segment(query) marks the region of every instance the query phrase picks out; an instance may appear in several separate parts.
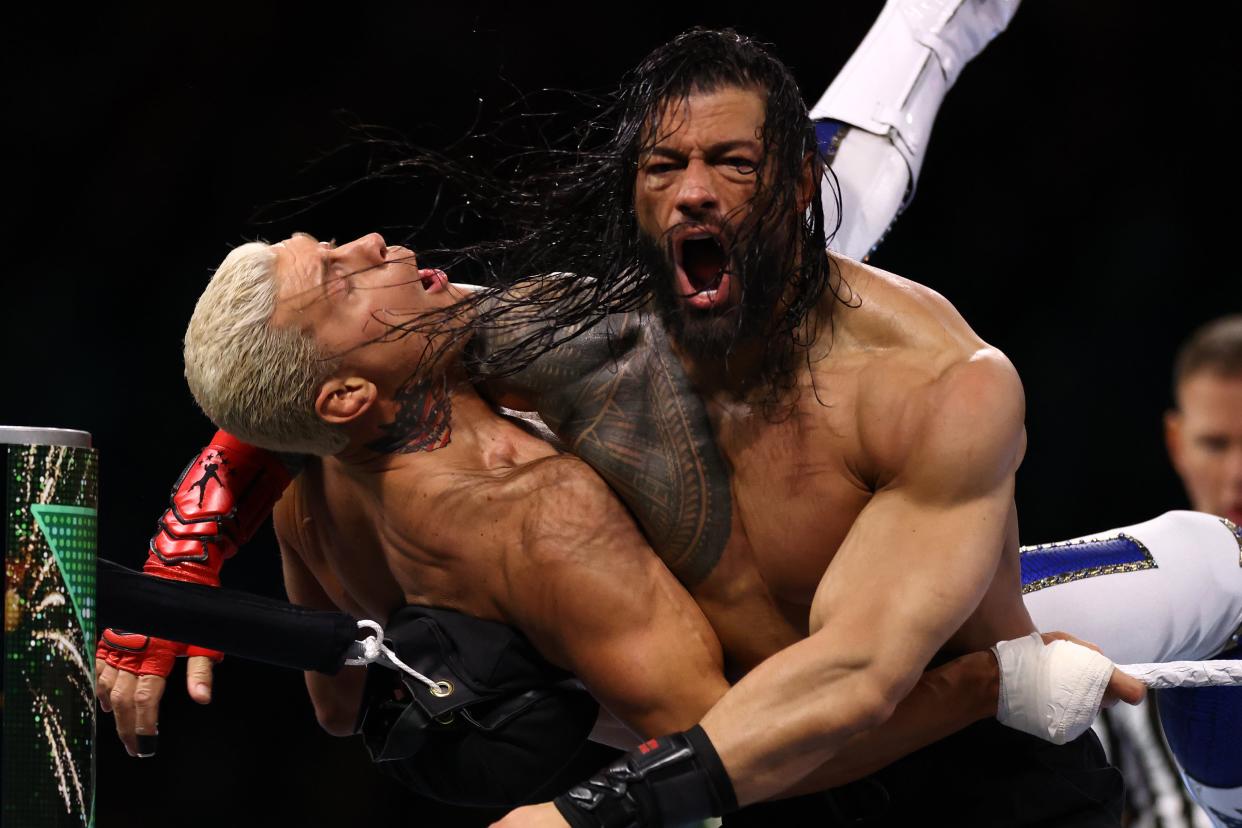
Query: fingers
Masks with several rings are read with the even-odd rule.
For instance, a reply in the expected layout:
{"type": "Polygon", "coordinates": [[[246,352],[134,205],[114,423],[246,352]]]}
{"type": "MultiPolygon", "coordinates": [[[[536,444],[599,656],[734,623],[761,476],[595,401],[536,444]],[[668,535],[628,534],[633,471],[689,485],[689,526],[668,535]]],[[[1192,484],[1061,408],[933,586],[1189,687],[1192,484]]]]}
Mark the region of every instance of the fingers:
{"type": "Polygon", "coordinates": [[[162,677],[154,675],[139,676],[111,668],[115,675],[108,695],[109,705],[114,716],[118,736],[130,756],[145,757],[154,755],[157,743],[159,706],[167,681],[162,677]]]}
{"type": "MultiPolygon", "coordinates": [[[[1110,707],[1118,701],[1123,701],[1132,705],[1138,704],[1146,697],[1147,687],[1139,680],[1119,670],[1114,669],[1105,693],[1103,707],[1110,707]]],[[[1070,642],[1103,654],[1101,649],[1093,643],[1085,641],[1063,631],[1053,631],[1041,634],[1046,645],[1057,639],[1070,642]]]]}
{"type": "Polygon", "coordinates": [[[1058,640],[1067,641],[1087,648],[1102,654],[1102,650],[1096,645],[1090,642],[1080,639],[1073,635],[1062,631],[1053,631],[1041,634],[1045,644],[1049,644],[1053,641],[1058,640]]]}
{"type": "Polygon", "coordinates": [[[1114,669],[1106,691],[1106,696],[1115,698],[1132,705],[1138,704],[1146,697],[1147,688],[1144,683],[1118,669],[1114,669]]]}
{"type": "Polygon", "coordinates": [[[154,675],[138,676],[134,696],[134,734],[135,754],[140,757],[154,756],[157,747],[159,706],[167,681],[162,677],[154,675]]]}
{"type": "Polygon", "coordinates": [[[203,656],[193,656],[188,659],[186,676],[188,693],[198,704],[207,704],[211,702],[213,682],[213,663],[211,659],[203,656]]]}
{"type": "Polygon", "coordinates": [[[102,659],[96,658],[96,674],[95,695],[104,713],[112,713],[110,697],[118,672],[116,668],[109,665],[102,659]]]}
{"type": "Polygon", "coordinates": [[[135,730],[135,712],[134,697],[138,677],[131,673],[119,670],[109,696],[118,735],[130,756],[138,755],[138,748],[135,730]]]}

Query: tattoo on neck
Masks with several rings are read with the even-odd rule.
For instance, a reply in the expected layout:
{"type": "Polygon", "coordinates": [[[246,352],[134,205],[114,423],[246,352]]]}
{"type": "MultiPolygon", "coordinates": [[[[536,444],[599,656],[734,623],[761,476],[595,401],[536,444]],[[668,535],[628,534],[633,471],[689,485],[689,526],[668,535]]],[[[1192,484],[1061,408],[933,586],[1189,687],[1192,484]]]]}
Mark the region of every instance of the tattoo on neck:
{"type": "Polygon", "coordinates": [[[393,422],[382,424],[380,429],[384,436],[366,445],[368,449],[383,454],[400,454],[435,451],[449,444],[451,437],[451,402],[447,384],[447,376],[443,378],[407,383],[398,390],[394,398],[397,403],[397,412],[393,422]]]}

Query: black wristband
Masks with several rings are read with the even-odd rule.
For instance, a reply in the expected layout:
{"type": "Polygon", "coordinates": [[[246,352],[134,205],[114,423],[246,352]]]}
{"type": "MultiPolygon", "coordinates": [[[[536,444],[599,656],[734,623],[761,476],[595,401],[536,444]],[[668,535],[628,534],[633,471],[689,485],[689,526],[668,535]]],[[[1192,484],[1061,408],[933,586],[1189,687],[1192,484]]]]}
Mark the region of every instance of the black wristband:
{"type": "Polygon", "coordinates": [[[731,780],[712,742],[700,725],[696,725],[683,733],[694,752],[715,794],[718,810],[708,816],[720,816],[736,811],[739,807],[731,780]]]}
{"type": "Polygon", "coordinates": [[[725,814],[737,808],[735,793],[720,758],[702,728],[697,725],[689,731],[649,740],[621,758],[589,780],[553,800],[556,807],[572,828],[654,828],[679,825],[725,814]]]}

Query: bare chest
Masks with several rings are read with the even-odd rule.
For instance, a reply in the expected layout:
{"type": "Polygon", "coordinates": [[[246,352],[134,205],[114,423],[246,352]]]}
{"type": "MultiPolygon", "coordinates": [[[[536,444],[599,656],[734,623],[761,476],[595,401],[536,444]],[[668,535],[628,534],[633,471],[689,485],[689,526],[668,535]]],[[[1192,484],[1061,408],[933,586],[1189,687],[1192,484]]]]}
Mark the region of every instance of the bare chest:
{"type": "Polygon", "coordinates": [[[309,569],[338,607],[366,611],[370,617],[386,617],[393,609],[409,603],[457,609],[487,618],[496,614],[485,599],[487,571],[478,572],[474,558],[461,552],[472,544],[466,534],[479,535],[478,548],[493,547],[487,520],[477,518],[470,523],[454,519],[454,497],[433,498],[399,487],[368,493],[330,478],[309,481],[301,495],[301,553],[309,569]]]}
{"type": "Polygon", "coordinates": [[[780,602],[809,608],[817,587],[846,535],[872,494],[856,470],[857,440],[841,417],[831,417],[832,412],[796,413],[785,421],[771,422],[759,414],[719,414],[716,420],[718,444],[730,468],[736,531],[728,553],[749,556],[766,586],[780,602]]]}

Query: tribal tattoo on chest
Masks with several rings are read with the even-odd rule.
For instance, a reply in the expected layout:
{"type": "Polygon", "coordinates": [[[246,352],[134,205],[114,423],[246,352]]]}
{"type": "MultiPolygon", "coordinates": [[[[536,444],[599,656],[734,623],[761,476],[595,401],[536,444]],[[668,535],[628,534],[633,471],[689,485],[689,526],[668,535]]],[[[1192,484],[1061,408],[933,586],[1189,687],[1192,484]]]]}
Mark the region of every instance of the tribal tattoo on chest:
{"type": "Polygon", "coordinates": [[[664,331],[653,317],[637,313],[610,318],[538,359],[515,379],[538,404],[539,413],[572,452],[592,466],[630,508],[656,552],[678,579],[691,588],[706,578],[719,562],[731,534],[732,502],[728,468],[716,444],[705,408],[669,347],[664,331]]]}
{"type": "Polygon", "coordinates": [[[382,424],[380,429],[384,436],[367,444],[367,448],[380,454],[403,454],[435,451],[449,444],[451,437],[451,400],[446,377],[407,381],[393,397],[398,406],[393,422],[382,424]]]}

